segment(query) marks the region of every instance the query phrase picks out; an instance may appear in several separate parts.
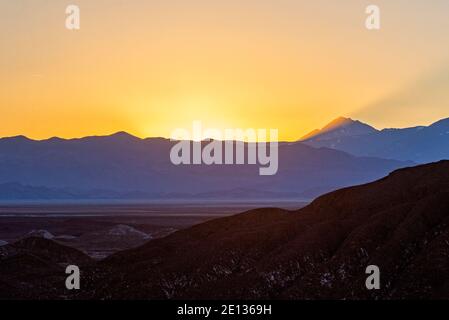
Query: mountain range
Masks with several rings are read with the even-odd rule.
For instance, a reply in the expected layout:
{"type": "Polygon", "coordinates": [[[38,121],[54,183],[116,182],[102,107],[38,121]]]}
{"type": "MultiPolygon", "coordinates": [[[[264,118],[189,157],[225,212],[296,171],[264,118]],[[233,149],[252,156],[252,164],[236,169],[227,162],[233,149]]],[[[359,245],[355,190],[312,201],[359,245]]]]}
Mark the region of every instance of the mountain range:
{"type": "Polygon", "coordinates": [[[95,262],[76,250],[55,243],[51,240],[31,238],[0,247],[0,297],[25,299],[221,299],[448,299],[449,293],[449,160],[398,170],[379,180],[368,184],[343,189],[321,196],[304,208],[294,211],[271,208],[256,209],[233,216],[210,221],[179,231],[160,239],[152,240],[139,247],[117,253],[99,262],[95,262]],[[63,265],[76,264],[81,267],[83,290],[70,292],[65,289],[63,265]],[[381,286],[379,290],[366,290],[366,268],[369,264],[379,266],[381,286]]]}
{"type": "Polygon", "coordinates": [[[445,159],[449,159],[449,118],[440,120],[428,126],[419,126],[401,129],[388,129],[378,130],[364,123],[347,118],[340,118],[335,120],[321,130],[315,130],[303,137],[300,141],[310,146],[319,148],[324,147],[344,151],[356,156],[362,156],[375,157],[405,161],[412,161],[418,163],[425,163],[437,161],[445,159]]]}
{"type": "MultiPolygon", "coordinates": [[[[279,144],[279,170],[275,176],[259,176],[257,165],[199,165],[177,166],[172,164],[169,157],[170,151],[175,142],[162,138],[151,138],[141,139],[124,132],[106,136],[94,136],[77,139],[53,138],[39,141],[20,136],[0,139],[0,201],[42,200],[119,199],[127,200],[194,199],[250,200],[255,199],[296,199],[307,200],[342,187],[365,183],[379,178],[396,169],[417,164],[449,159],[449,119],[443,119],[429,126],[420,126],[402,129],[388,129],[380,130],[356,120],[340,117],[319,130],[314,130],[296,142],[284,142],[279,144]]],[[[245,144],[246,152],[250,145],[245,144]]]]}
{"type": "MultiPolygon", "coordinates": [[[[413,162],[354,156],[345,152],[328,148],[316,148],[300,142],[279,144],[279,170],[275,176],[259,176],[258,165],[173,165],[170,160],[170,149],[176,142],[161,138],[153,138],[141,139],[123,132],[107,136],[95,136],[69,140],[57,138],[38,141],[21,136],[0,139],[0,200],[22,200],[135,199],[248,199],[310,199],[326,192],[350,185],[365,183],[381,177],[398,168],[413,165],[413,162]]],[[[250,145],[245,144],[246,152],[250,145]]]]}

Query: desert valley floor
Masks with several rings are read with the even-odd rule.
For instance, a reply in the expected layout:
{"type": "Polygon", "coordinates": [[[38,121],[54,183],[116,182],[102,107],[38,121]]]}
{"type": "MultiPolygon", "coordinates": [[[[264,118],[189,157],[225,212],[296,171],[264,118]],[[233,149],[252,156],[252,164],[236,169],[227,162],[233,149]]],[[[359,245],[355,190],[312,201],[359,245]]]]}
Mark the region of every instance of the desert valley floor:
{"type": "MultiPolygon", "coordinates": [[[[26,204],[0,204],[0,244],[12,243],[26,237],[33,236],[43,237],[80,250],[94,258],[101,259],[117,251],[132,248],[150,240],[163,237],[173,232],[210,220],[239,213],[248,210],[269,205],[259,202],[220,202],[209,201],[205,202],[181,202],[173,204],[165,203],[111,203],[60,204],[54,203],[38,204],[34,203],[26,204]]],[[[293,210],[303,207],[305,202],[284,202],[274,202],[275,206],[293,210]]]]}

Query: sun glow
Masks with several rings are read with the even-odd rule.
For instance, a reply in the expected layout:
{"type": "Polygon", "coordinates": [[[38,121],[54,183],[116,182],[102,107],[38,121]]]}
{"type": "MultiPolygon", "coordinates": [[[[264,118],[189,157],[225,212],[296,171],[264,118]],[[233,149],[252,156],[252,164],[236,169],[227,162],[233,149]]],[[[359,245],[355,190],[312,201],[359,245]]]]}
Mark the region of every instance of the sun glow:
{"type": "Polygon", "coordinates": [[[377,4],[387,13],[381,30],[369,33],[364,26],[365,6],[356,0],[333,4],[326,0],[306,1],[271,1],[253,2],[203,0],[150,2],[130,0],[125,7],[119,0],[102,1],[78,0],[82,22],[80,30],[70,31],[64,28],[65,3],[22,1],[20,6],[16,1],[1,1],[0,10],[5,18],[0,20],[0,108],[2,119],[0,136],[24,135],[39,139],[57,136],[68,138],[124,131],[143,137],[154,136],[168,137],[174,128],[189,127],[195,119],[212,128],[274,128],[279,130],[279,139],[291,141],[339,116],[348,116],[362,120],[380,128],[428,123],[447,116],[448,85],[440,70],[447,70],[447,59],[449,55],[447,2],[429,5],[431,24],[421,14],[425,5],[407,1],[408,9],[405,13],[399,2],[379,0],[377,4]],[[432,70],[438,70],[425,81],[431,85],[414,89],[414,83],[432,70]],[[398,102],[409,111],[392,113],[398,102]]]}

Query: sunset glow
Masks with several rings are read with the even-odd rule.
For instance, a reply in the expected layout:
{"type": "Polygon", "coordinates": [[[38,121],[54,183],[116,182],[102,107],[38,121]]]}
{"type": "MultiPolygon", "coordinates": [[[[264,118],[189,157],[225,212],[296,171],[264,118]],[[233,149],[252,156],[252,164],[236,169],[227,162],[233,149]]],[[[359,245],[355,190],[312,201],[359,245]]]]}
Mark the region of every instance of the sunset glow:
{"type": "Polygon", "coordinates": [[[426,1],[376,1],[382,9],[382,29],[376,32],[367,31],[364,27],[366,1],[354,0],[342,2],[322,0],[306,2],[285,0],[277,1],[137,1],[107,1],[77,0],[81,10],[81,30],[69,31],[64,28],[64,9],[71,1],[25,1],[1,1],[0,6],[0,108],[2,119],[0,136],[24,135],[39,139],[57,136],[66,138],[126,131],[141,137],[158,136],[168,137],[174,128],[191,126],[192,121],[199,120],[207,127],[226,128],[277,128],[281,140],[293,140],[339,116],[349,116],[379,127],[403,127],[416,124],[427,124],[448,116],[449,79],[448,2],[444,0],[426,1]]]}

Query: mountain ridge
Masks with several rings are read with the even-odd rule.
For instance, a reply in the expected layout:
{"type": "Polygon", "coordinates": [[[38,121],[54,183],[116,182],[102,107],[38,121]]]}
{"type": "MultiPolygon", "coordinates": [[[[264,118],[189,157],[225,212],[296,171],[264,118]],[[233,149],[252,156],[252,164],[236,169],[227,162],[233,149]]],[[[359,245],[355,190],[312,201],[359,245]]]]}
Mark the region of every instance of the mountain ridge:
{"type": "Polygon", "coordinates": [[[300,141],[304,141],[312,139],[323,139],[338,138],[343,137],[349,135],[360,135],[364,134],[379,131],[371,126],[358,120],[354,120],[350,118],[342,117],[338,117],[326,125],[321,129],[316,129],[311,132],[300,138],[300,141]]]}
{"type": "MultiPolygon", "coordinates": [[[[306,194],[311,197],[340,187],[367,182],[380,177],[397,168],[411,165],[414,163],[365,157],[356,157],[341,151],[323,148],[319,149],[300,143],[279,143],[279,172],[273,176],[258,176],[258,165],[212,166],[203,165],[177,166],[172,164],[169,157],[171,148],[176,142],[158,138],[150,139],[141,139],[121,133],[112,136],[87,138],[70,140],[48,140],[40,141],[8,139],[0,141],[0,199],[49,198],[87,199],[98,198],[155,198],[170,194],[176,197],[183,194],[189,197],[206,193],[218,195],[223,191],[253,190],[261,193],[260,197],[269,193],[287,197],[293,188],[297,194],[306,194]],[[17,189],[17,196],[10,194],[17,189]],[[14,183],[9,190],[8,183],[14,183]]],[[[245,155],[249,144],[245,144],[245,155]]],[[[243,191],[238,198],[245,196],[243,191]]]]}
{"type": "Polygon", "coordinates": [[[389,128],[374,131],[363,134],[350,134],[334,136],[312,137],[301,142],[317,148],[324,147],[343,151],[356,156],[369,156],[387,159],[392,159],[404,161],[412,161],[416,163],[425,163],[449,159],[449,117],[435,122],[428,126],[418,126],[400,129],[389,128]]]}

